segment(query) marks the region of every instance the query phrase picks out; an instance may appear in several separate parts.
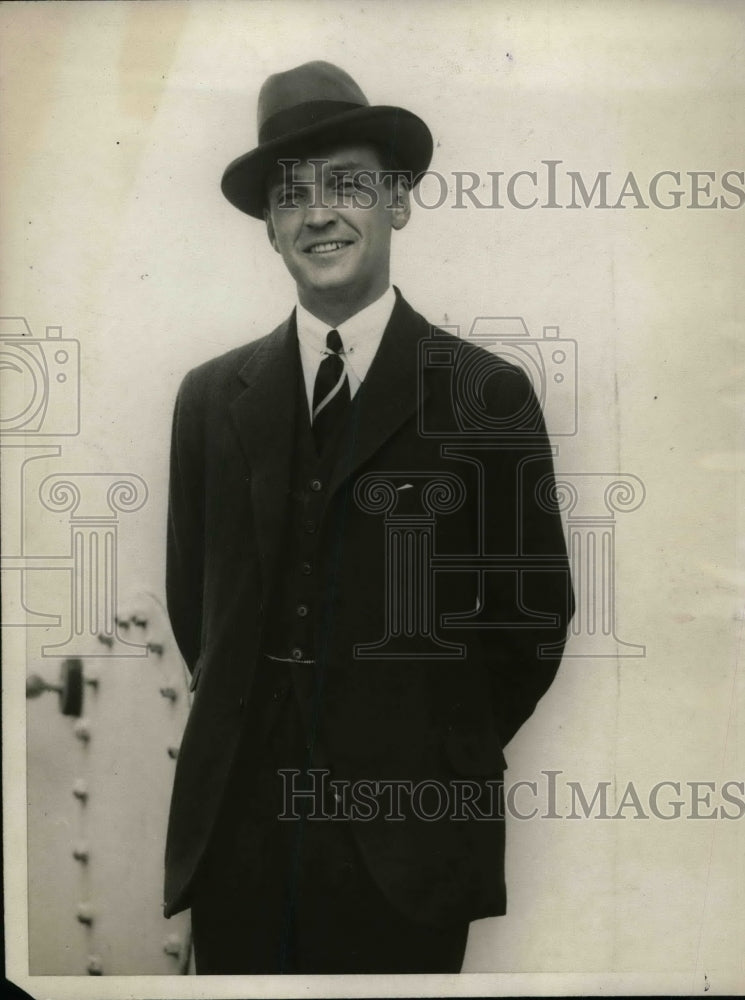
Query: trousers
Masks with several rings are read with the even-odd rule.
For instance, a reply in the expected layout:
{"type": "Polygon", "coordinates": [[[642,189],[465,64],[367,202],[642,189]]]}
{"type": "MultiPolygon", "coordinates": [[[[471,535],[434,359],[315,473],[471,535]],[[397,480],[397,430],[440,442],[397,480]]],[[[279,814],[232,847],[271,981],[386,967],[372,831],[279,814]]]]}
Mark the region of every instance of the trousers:
{"type": "Polygon", "coordinates": [[[191,890],[191,917],[197,974],[319,974],[460,972],[470,927],[467,922],[444,928],[413,922],[390,903],[374,882],[346,821],[278,818],[287,811],[286,779],[277,773],[282,768],[305,771],[308,761],[307,735],[289,676],[281,664],[263,660],[262,672],[216,825],[191,890]]]}

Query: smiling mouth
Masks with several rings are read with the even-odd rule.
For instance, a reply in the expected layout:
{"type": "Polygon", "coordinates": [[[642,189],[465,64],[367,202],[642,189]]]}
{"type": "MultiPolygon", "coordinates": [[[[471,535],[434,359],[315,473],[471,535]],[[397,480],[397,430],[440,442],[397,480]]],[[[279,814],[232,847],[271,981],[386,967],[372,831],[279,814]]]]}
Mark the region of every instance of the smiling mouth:
{"type": "Polygon", "coordinates": [[[351,241],[340,241],[330,241],[314,244],[307,248],[304,252],[308,254],[325,254],[332,253],[351,245],[351,241]]]}

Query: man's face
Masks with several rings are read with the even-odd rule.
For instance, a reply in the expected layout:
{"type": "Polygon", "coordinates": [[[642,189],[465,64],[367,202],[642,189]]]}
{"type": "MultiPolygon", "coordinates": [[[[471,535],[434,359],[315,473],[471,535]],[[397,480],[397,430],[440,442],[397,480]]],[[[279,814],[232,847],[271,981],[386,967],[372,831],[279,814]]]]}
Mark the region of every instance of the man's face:
{"type": "Polygon", "coordinates": [[[380,176],[381,162],[374,148],[364,144],[348,144],[320,150],[312,158],[278,166],[268,184],[268,205],[265,214],[269,238],[296,282],[300,301],[309,310],[335,324],[341,322],[379,297],[388,286],[391,230],[403,228],[409,217],[409,195],[403,184],[380,176]]]}

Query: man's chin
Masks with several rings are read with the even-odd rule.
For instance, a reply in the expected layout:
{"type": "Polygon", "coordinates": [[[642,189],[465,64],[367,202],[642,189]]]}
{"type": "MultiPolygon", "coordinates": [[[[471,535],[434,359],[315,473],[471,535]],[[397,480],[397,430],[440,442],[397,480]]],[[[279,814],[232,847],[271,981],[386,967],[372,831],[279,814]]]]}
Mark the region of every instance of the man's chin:
{"type": "Polygon", "coordinates": [[[335,274],[330,271],[322,275],[314,276],[313,281],[307,281],[303,284],[308,294],[315,297],[332,296],[336,297],[343,294],[354,294],[355,282],[348,274],[335,274]]]}

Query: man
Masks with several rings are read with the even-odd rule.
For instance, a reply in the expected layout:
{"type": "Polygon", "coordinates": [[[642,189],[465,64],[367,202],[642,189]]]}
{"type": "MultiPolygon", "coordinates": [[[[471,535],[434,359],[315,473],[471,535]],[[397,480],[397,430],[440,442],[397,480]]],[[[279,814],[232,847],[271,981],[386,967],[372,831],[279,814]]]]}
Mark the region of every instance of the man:
{"type": "Polygon", "coordinates": [[[222,190],[235,207],[261,220],[297,285],[297,308],[277,330],[188,373],[180,389],[174,417],[169,514],[167,590],[173,631],[191,673],[194,699],[177,764],[166,852],[166,915],[191,905],[197,973],[453,972],[461,969],[470,920],[504,912],[504,820],[492,801],[505,767],[502,748],[529,716],[556,673],[573,604],[562,531],[552,492],[551,453],[536,400],[525,377],[515,366],[430,326],[389,283],[390,240],[410,219],[410,189],[429,165],[433,140],[424,122],[401,108],[371,107],[355,82],[336,66],[316,61],[268,78],[259,98],[259,146],[227,167],[222,190]]]}

